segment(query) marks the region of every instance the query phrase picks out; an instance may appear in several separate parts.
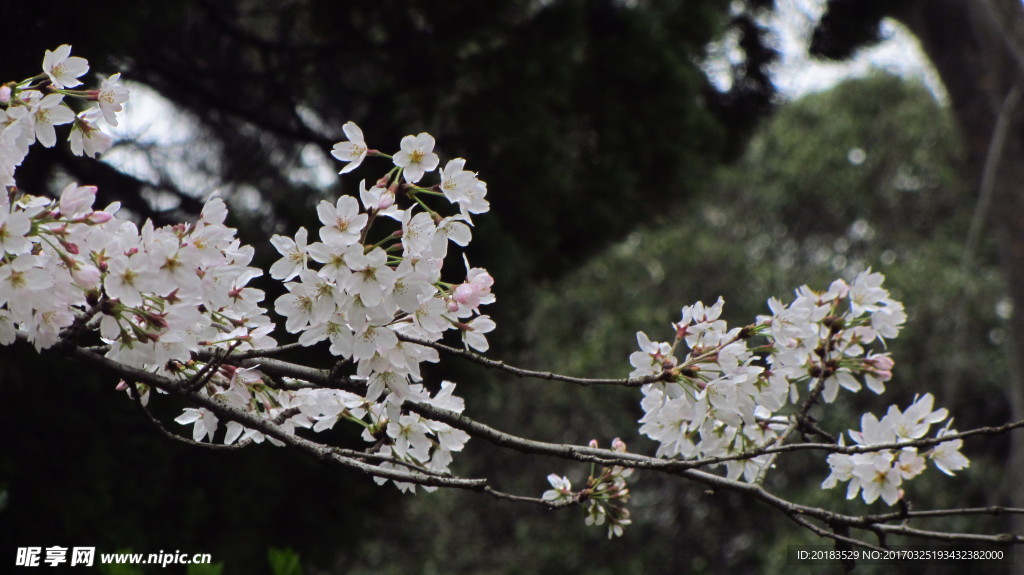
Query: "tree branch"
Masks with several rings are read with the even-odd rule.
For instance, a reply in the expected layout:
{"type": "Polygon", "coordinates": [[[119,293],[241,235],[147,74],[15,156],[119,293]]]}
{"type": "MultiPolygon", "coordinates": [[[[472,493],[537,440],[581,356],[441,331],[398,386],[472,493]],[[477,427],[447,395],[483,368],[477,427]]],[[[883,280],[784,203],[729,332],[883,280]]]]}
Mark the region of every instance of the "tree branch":
{"type": "MultiPolygon", "coordinates": [[[[567,460],[656,471],[681,477],[712,488],[738,492],[775,508],[806,529],[844,544],[869,549],[884,549],[880,546],[843,533],[849,529],[867,530],[879,536],[896,535],[941,541],[1004,544],[1024,544],[1024,537],[1013,534],[985,534],[950,532],[920,529],[906,524],[911,519],[964,515],[1024,514],[1024,509],[995,507],[954,509],[863,515],[848,515],[789,501],[770,492],[761,485],[734,480],[694,468],[719,463],[730,458],[720,458],[692,461],[673,460],[589,447],[541,442],[511,435],[477,422],[466,416],[427,404],[406,401],[403,407],[428,419],[444,423],[502,447],[530,454],[547,455],[567,460]],[[819,526],[813,520],[824,522],[830,529],[819,526]],[[890,521],[902,521],[893,526],[890,521]]],[[[375,477],[424,486],[474,490],[502,500],[543,505],[554,509],[580,503],[558,502],[503,492],[492,487],[486,478],[465,478],[430,471],[394,457],[333,447],[304,438],[281,427],[292,414],[286,412],[272,421],[221,403],[215,399],[188,389],[188,382],[175,380],[113,361],[92,350],[74,347],[59,352],[130,380],[137,381],[178,396],[227,420],[236,422],[314,457],[375,477]]],[[[811,449],[851,453],[903,447],[932,445],[974,435],[1003,433],[1024,426],[1024,421],[996,427],[981,428],[940,438],[928,438],[882,446],[841,446],[830,444],[795,444],[771,447],[737,455],[735,459],[755,457],[759,454],[811,449]]],[[[291,373],[301,372],[302,367],[280,362],[275,366],[291,373]]],[[[312,370],[312,374],[324,379],[324,370],[312,370]]],[[[258,359],[228,358],[234,361],[251,362],[258,359]]]]}
{"type": "Polygon", "coordinates": [[[670,376],[667,372],[658,375],[635,378],[579,378],[555,373],[530,370],[509,365],[502,361],[493,360],[476,353],[438,343],[398,334],[400,340],[432,348],[436,350],[453,356],[462,358],[486,367],[499,370],[521,378],[532,378],[566,382],[582,386],[601,385],[615,385],[629,387],[636,387],[661,381],[667,381],[670,376]]]}

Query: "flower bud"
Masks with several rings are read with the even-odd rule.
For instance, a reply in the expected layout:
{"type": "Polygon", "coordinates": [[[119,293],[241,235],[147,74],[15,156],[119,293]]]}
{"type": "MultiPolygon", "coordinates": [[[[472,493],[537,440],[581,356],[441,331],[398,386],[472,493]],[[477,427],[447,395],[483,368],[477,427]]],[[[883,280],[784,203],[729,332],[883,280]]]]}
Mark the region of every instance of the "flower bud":
{"type": "Polygon", "coordinates": [[[876,370],[881,371],[891,371],[894,366],[894,361],[887,355],[875,355],[866,358],[865,363],[866,363],[876,370]]]}
{"type": "MultiPolygon", "coordinates": [[[[91,210],[97,190],[96,186],[78,186],[77,183],[72,183],[65,188],[61,193],[59,203],[60,211],[63,216],[69,218],[73,218],[87,211],[91,210]]],[[[109,213],[107,217],[109,220],[109,213]]]]}
{"type": "Polygon", "coordinates": [[[80,264],[77,269],[72,271],[72,276],[81,288],[88,290],[93,290],[99,287],[101,276],[101,272],[97,267],[90,264],[80,264]]]}
{"type": "Polygon", "coordinates": [[[167,314],[161,314],[149,312],[143,314],[143,319],[151,326],[161,329],[167,329],[168,324],[165,318],[167,314]]]}
{"type": "Polygon", "coordinates": [[[480,304],[480,290],[477,286],[470,283],[463,283],[456,287],[453,292],[453,297],[456,302],[470,308],[477,308],[480,304]]]}
{"type": "Polygon", "coordinates": [[[681,323],[674,323],[672,324],[676,331],[676,340],[684,340],[688,333],[688,326],[681,323]]]}
{"type": "Polygon", "coordinates": [[[102,224],[107,222],[112,219],[112,215],[106,212],[100,211],[93,211],[87,218],[88,222],[92,224],[102,224]]]}

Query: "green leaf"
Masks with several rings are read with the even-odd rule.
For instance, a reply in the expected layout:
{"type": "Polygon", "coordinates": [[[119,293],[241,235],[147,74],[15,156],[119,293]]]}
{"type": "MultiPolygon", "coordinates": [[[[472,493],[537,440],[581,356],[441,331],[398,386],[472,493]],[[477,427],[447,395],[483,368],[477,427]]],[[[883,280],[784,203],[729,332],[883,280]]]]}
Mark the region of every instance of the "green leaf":
{"type": "Polygon", "coordinates": [[[293,549],[284,549],[270,548],[268,551],[268,560],[274,575],[302,575],[302,571],[299,556],[293,549]]]}

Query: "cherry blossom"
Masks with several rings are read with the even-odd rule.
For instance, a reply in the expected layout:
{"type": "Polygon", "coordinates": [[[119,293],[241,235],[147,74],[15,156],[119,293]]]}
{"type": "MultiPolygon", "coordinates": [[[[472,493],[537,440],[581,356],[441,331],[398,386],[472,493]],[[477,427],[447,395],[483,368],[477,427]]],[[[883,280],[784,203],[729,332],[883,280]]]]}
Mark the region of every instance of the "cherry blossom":
{"type": "Polygon", "coordinates": [[[367,154],[368,149],[365,142],[363,133],[359,126],[353,122],[350,121],[343,125],[343,130],[349,141],[343,141],[335,144],[331,153],[335,158],[341,161],[348,162],[338,174],[344,174],[353,171],[360,165],[367,154]]]}
{"type": "Polygon", "coordinates": [[[394,155],[394,165],[403,168],[405,179],[411,183],[416,183],[428,172],[432,171],[439,165],[439,157],[433,151],[435,141],[433,137],[427,133],[421,133],[416,136],[405,136],[401,142],[401,150],[394,155]]]}
{"type": "Polygon", "coordinates": [[[96,108],[81,113],[74,121],[68,138],[69,146],[73,154],[80,156],[85,155],[91,158],[95,158],[109,150],[113,144],[113,139],[94,125],[96,108]]]}
{"type": "Polygon", "coordinates": [[[475,318],[467,324],[460,324],[459,327],[462,331],[462,335],[464,344],[467,348],[471,348],[481,352],[486,352],[489,348],[489,344],[484,334],[494,330],[496,326],[495,322],[487,315],[483,315],[475,318]]]}
{"type": "Polygon", "coordinates": [[[26,237],[31,228],[31,218],[23,211],[11,211],[11,205],[1,205],[0,210],[0,251],[10,254],[19,255],[30,251],[33,243],[26,237]]]}
{"type": "Polygon", "coordinates": [[[553,489],[544,492],[542,497],[545,501],[558,502],[567,502],[573,500],[572,486],[570,481],[567,477],[554,474],[549,474],[547,479],[553,489]]]}
{"type": "Polygon", "coordinates": [[[333,245],[348,246],[356,243],[360,238],[360,234],[368,219],[368,215],[359,213],[359,205],[356,199],[350,196],[341,196],[334,206],[324,200],[317,207],[317,212],[320,220],[324,225],[319,232],[320,238],[324,243],[333,245]]]}
{"type": "Polygon", "coordinates": [[[83,84],[77,79],[89,71],[89,67],[87,60],[83,58],[70,56],[72,46],[65,44],[52,51],[46,50],[43,61],[42,69],[56,88],[72,88],[83,84]]]}
{"type": "Polygon", "coordinates": [[[272,236],[271,242],[278,251],[284,257],[273,264],[270,270],[271,278],[287,281],[295,277],[305,267],[308,255],[307,246],[308,233],[303,226],[297,232],[294,239],[285,236],[277,235],[272,236]]]}
{"type": "MultiPolygon", "coordinates": [[[[964,442],[960,439],[956,439],[939,444],[927,453],[928,457],[940,471],[951,476],[956,472],[969,467],[969,460],[959,452],[964,442]]],[[[937,437],[943,437],[951,434],[955,434],[956,430],[950,428],[951,422],[937,433],[937,437]]]]}
{"type": "Polygon", "coordinates": [[[198,442],[206,438],[212,439],[218,427],[219,421],[215,414],[204,408],[185,408],[182,414],[175,418],[175,422],[184,425],[193,424],[193,440],[198,442]]]}
{"type": "Polygon", "coordinates": [[[663,370],[675,367],[677,360],[672,355],[672,347],[666,342],[652,342],[644,332],[637,332],[636,337],[641,351],[631,353],[629,359],[630,363],[635,369],[631,372],[630,377],[639,377],[647,375],[659,375],[663,370]]]}
{"type": "Polygon", "coordinates": [[[116,114],[123,110],[123,104],[127,102],[129,98],[129,90],[120,83],[121,73],[116,73],[103,80],[100,88],[96,94],[96,99],[103,118],[111,126],[117,126],[116,114]]]}
{"type": "Polygon", "coordinates": [[[57,142],[55,126],[71,123],[76,117],[73,111],[63,104],[63,94],[49,94],[44,97],[35,101],[31,109],[31,115],[33,122],[33,132],[36,139],[45,147],[53,147],[57,142]]]}

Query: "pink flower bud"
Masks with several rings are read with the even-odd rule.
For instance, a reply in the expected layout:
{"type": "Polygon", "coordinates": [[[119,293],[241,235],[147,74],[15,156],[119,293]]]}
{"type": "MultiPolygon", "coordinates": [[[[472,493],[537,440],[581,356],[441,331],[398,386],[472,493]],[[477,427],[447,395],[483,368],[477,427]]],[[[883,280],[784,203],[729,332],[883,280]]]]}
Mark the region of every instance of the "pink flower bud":
{"type": "Polygon", "coordinates": [[[470,308],[477,308],[480,304],[480,288],[472,283],[465,283],[456,287],[453,293],[453,297],[456,302],[470,308]]]}
{"type": "Polygon", "coordinates": [[[98,288],[100,283],[101,273],[98,268],[90,264],[81,264],[77,269],[72,272],[73,277],[80,287],[87,290],[98,288]]]}
{"type": "Polygon", "coordinates": [[[124,380],[120,380],[115,389],[118,391],[123,391],[127,390],[129,386],[128,385],[124,380]]]}
{"type": "Polygon", "coordinates": [[[894,366],[894,361],[887,355],[875,355],[877,356],[872,356],[866,359],[866,363],[867,363],[877,370],[886,371],[891,371],[894,366]]]}
{"type": "Polygon", "coordinates": [[[377,207],[378,210],[384,210],[389,208],[394,205],[395,201],[395,195],[389,190],[388,192],[381,195],[378,202],[377,207]]]}
{"type": "Polygon", "coordinates": [[[588,446],[591,448],[595,448],[595,449],[599,447],[599,442],[595,439],[591,439],[589,442],[588,446]]]}
{"type": "Polygon", "coordinates": [[[889,381],[892,377],[892,370],[895,363],[890,356],[883,354],[866,357],[864,361],[866,368],[877,378],[882,381],[889,381]]]}
{"type": "Polygon", "coordinates": [[[72,183],[63,190],[60,196],[59,204],[61,214],[66,217],[73,218],[88,211],[91,211],[97,189],[95,186],[79,186],[75,183],[72,183]]]}
{"type": "Polygon", "coordinates": [[[451,313],[457,313],[460,307],[458,303],[454,301],[449,299],[446,303],[448,311],[451,313]]]}
{"type": "Polygon", "coordinates": [[[477,287],[482,294],[489,293],[490,288],[494,283],[494,279],[487,271],[480,268],[473,268],[468,275],[469,283],[477,287]]]}
{"type": "Polygon", "coordinates": [[[106,212],[98,211],[93,211],[87,218],[88,222],[92,224],[102,224],[107,222],[112,219],[112,215],[106,212]]]}
{"type": "Polygon", "coordinates": [[[6,85],[2,85],[4,86],[0,86],[0,103],[7,104],[10,100],[11,94],[12,92],[10,86],[6,85]]]}

